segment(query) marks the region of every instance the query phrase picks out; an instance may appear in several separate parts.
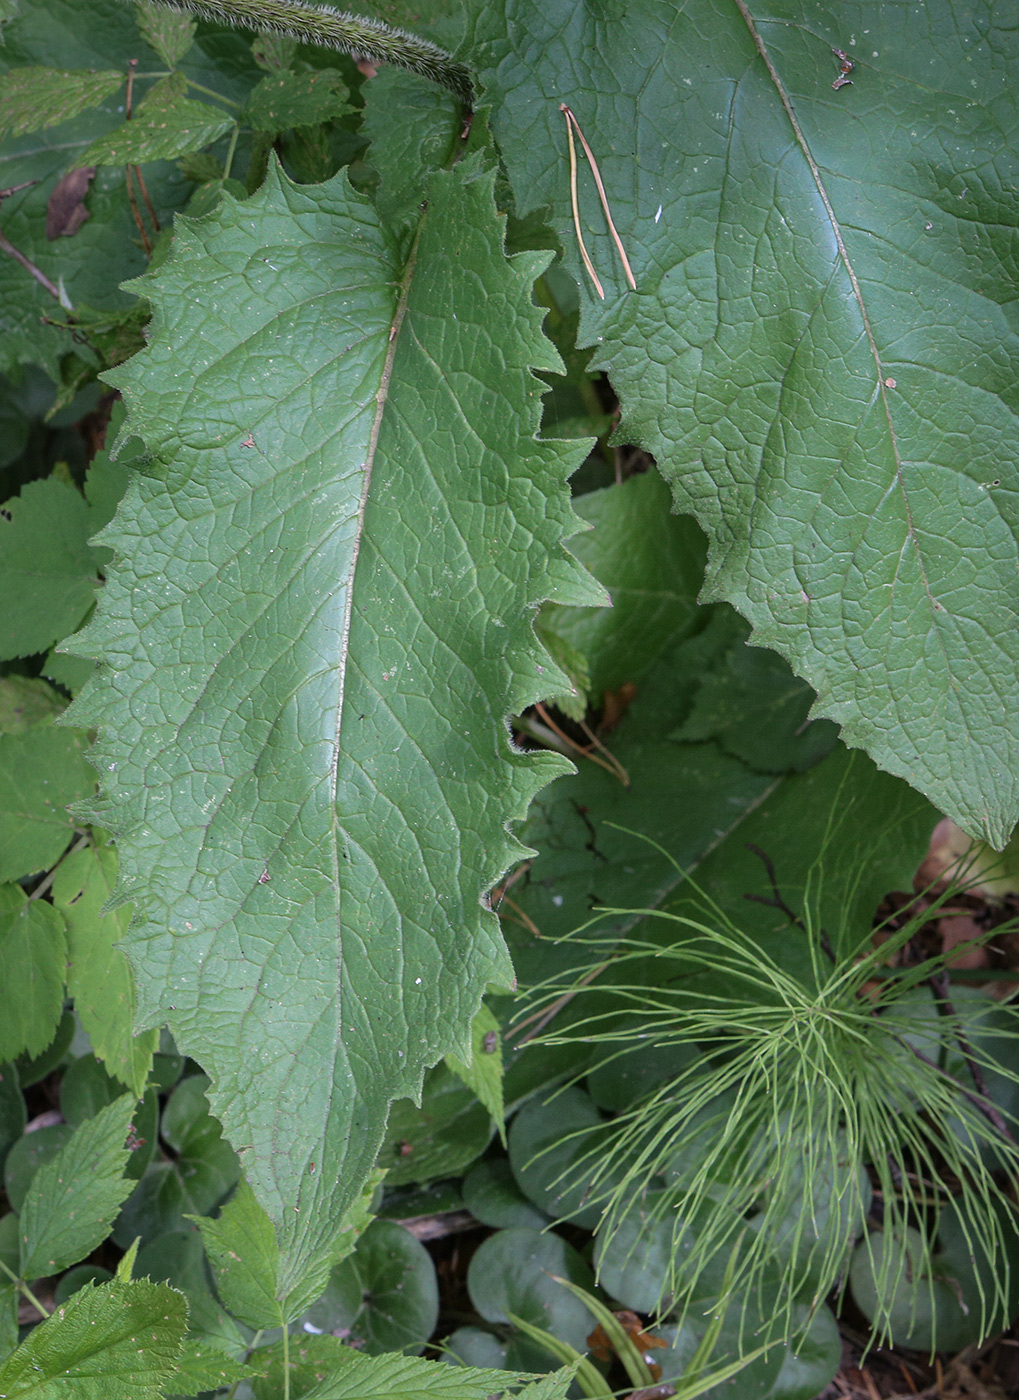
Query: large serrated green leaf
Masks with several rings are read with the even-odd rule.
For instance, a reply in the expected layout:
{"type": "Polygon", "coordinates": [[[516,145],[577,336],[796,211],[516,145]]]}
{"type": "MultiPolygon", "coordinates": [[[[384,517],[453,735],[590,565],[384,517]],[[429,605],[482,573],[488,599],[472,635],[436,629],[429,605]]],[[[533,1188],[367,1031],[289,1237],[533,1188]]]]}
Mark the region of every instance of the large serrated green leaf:
{"type": "Polygon", "coordinates": [[[0,1394],[7,1400],[159,1400],[160,1388],[174,1369],[187,1326],[187,1303],[184,1295],[169,1287],[142,1280],[128,1283],[117,1281],[95,1287],[86,1286],[33,1331],[0,1368],[0,1394]]]}
{"type": "Polygon", "coordinates": [[[20,1213],[21,1253],[21,1277],[52,1276],[85,1257],[106,1238],[118,1207],[130,1193],[133,1183],[123,1177],[129,1154],[125,1141],[137,1100],[125,1094],[79,1126],[67,1144],[36,1172],[20,1213]]]}
{"type": "Polygon", "coordinates": [[[707,598],[727,598],[754,624],[756,641],[780,650],[820,695],[816,711],[839,722],[846,740],[916,786],[970,831],[1001,845],[1019,814],[1019,654],[1015,476],[1017,331],[1014,320],[1016,190],[1000,155],[1019,134],[1018,31],[1004,13],[984,14],[962,0],[930,0],[921,13],[905,0],[812,7],[806,24],[801,0],[769,4],[637,0],[626,5],[512,0],[478,9],[467,54],[480,75],[521,213],[546,205],[583,291],[582,343],[599,345],[594,366],[607,368],[624,404],[624,434],[654,452],[682,510],[696,514],[711,540],[707,598]],[[616,226],[634,269],[637,291],[629,291],[583,154],[579,173],[583,232],[607,297],[600,303],[580,263],[571,215],[564,101],[573,108],[598,161],[616,226]],[[856,61],[851,84],[835,91],[835,47],[856,61]]]}
{"type": "Polygon", "coordinates": [[[182,229],[176,255],[143,286],[155,309],[151,347],[113,375],[155,460],[139,470],[104,541],[118,550],[96,619],[74,649],[113,662],[75,704],[75,723],[99,726],[104,819],[118,828],[123,892],[140,910],[124,944],[135,970],[141,1025],[168,1020],[179,1046],[212,1074],[212,1100],[280,1237],[282,1289],[327,1245],[378,1151],[389,1099],[418,1092],[424,1068],[452,1049],[463,1055],[485,984],[510,982],[509,956],[481,896],[522,849],[505,829],[563,762],[512,749],[503,717],[561,679],[534,642],[530,619],[540,598],[592,603],[601,596],[560,545],[576,525],[564,486],[578,451],[536,439],[541,389],[530,367],[557,367],[529,294],[542,257],[505,258],[489,177],[468,162],[434,180],[415,246],[403,268],[371,207],[341,176],[318,188],[295,188],[274,169],[259,195],[182,229]]]}

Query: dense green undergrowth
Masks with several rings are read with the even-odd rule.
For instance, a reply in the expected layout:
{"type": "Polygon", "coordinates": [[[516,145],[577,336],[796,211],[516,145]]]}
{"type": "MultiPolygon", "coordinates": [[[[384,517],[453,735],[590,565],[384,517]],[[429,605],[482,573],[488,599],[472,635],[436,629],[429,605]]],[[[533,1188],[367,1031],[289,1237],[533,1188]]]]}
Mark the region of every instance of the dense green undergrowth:
{"type": "MultiPolygon", "coordinates": [[[[840,1308],[906,1347],[956,1349],[1011,1321],[1019,1303],[1014,1207],[1018,1062],[1013,1007],[958,978],[924,932],[954,896],[940,888],[874,926],[883,895],[909,891],[940,811],[1000,849],[1016,813],[1014,191],[1001,167],[1001,133],[1017,134],[1014,36],[949,3],[871,7],[694,3],[379,6],[427,42],[329,19],[328,46],[224,22],[252,6],[10,0],[0,4],[0,586],[0,1141],[7,1206],[0,1225],[0,1388],[2,1395],[450,1396],[603,1394],[665,1384],[675,1391],[812,1400],[838,1366],[840,1308]],[[487,1228],[452,1305],[417,1234],[471,1223],[487,1228]]],[[[264,22],[319,25],[315,12],[271,0],[264,22]]]]}

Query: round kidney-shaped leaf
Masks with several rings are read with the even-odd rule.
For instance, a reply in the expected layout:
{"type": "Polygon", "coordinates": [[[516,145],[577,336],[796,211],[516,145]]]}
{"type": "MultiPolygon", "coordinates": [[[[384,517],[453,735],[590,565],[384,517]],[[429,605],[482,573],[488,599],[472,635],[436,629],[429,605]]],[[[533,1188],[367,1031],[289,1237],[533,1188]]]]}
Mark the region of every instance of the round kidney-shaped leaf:
{"type": "Polygon", "coordinates": [[[13,1145],[7,1156],[4,1173],[4,1183],[9,1201],[14,1211],[20,1212],[32,1180],[39,1167],[56,1155],[71,1137],[73,1130],[70,1124],[63,1123],[41,1128],[24,1135],[13,1145]]]}
{"type": "Polygon", "coordinates": [[[850,1284],[855,1301],[870,1321],[886,1327],[893,1344],[926,1351],[936,1344],[939,1348],[957,1350],[972,1340],[972,1329],[963,1307],[969,1310],[969,1304],[954,1296],[949,1284],[937,1277],[922,1237],[917,1231],[907,1228],[900,1240],[884,1232],[866,1236],[855,1249],[850,1269],[850,1284]]]}
{"type": "Polygon", "coordinates": [[[590,1291],[595,1286],[590,1270],[576,1250],[554,1233],[543,1233],[523,1227],[499,1231],[478,1248],[468,1269],[467,1285],[471,1300],[482,1317],[491,1322],[507,1323],[511,1313],[584,1351],[588,1334],[594,1329],[595,1320],[581,1301],[555,1280],[562,1276],[590,1291]]]}
{"type": "Polygon", "coordinates": [[[599,1108],[615,1112],[624,1111],[660,1085],[678,1075],[698,1058],[698,1051],[688,1043],[674,1043],[665,1045],[639,1044],[607,1059],[590,1072],[587,1078],[588,1091],[599,1108]]]}
{"type": "Polygon", "coordinates": [[[533,1203],[555,1218],[566,1219],[593,1230],[601,1218],[601,1206],[586,1203],[592,1166],[584,1160],[597,1146],[604,1128],[602,1117],[591,1098],[580,1089],[570,1088],[545,1101],[535,1100],[524,1106],[514,1119],[509,1133],[509,1161],[518,1186],[533,1203]]]}
{"type": "Polygon", "coordinates": [[[473,1326],[457,1328],[446,1340],[446,1347],[451,1356],[463,1364],[472,1367],[491,1369],[505,1369],[507,1348],[494,1334],[473,1326]]]}
{"type": "Polygon", "coordinates": [[[353,1254],[333,1270],[327,1290],[301,1320],[306,1332],[323,1332],[342,1337],[370,1354],[389,1352],[420,1354],[437,1324],[439,1307],[437,1279],[430,1255],[408,1230],[392,1221],[376,1220],[364,1231],[353,1254]]]}
{"type": "Polygon", "coordinates": [[[677,1234],[675,1210],[660,1215],[656,1208],[663,1198],[659,1191],[636,1202],[615,1228],[598,1236],[595,1245],[595,1266],[599,1282],[611,1296],[624,1306],[639,1312],[650,1313],[655,1311],[663,1300],[663,1295],[672,1288],[675,1273],[681,1269],[682,1258],[689,1250],[692,1240],[690,1228],[677,1234]]]}
{"type": "Polygon", "coordinates": [[[829,1308],[823,1305],[812,1314],[808,1304],[802,1303],[795,1306],[792,1319],[793,1328],[806,1328],[796,1339],[793,1345],[786,1348],[778,1375],[768,1396],[768,1400],[814,1400],[829,1384],[839,1368],[842,1346],[837,1324],[829,1308]]]}
{"type": "Polygon", "coordinates": [[[463,1201],[474,1217],[483,1224],[498,1228],[520,1227],[542,1229],[548,1222],[548,1216],[524,1197],[516,1183],[509,1162],[502,1158],[481,1161],[465,1178],[462,1185],[463,1201]]]}

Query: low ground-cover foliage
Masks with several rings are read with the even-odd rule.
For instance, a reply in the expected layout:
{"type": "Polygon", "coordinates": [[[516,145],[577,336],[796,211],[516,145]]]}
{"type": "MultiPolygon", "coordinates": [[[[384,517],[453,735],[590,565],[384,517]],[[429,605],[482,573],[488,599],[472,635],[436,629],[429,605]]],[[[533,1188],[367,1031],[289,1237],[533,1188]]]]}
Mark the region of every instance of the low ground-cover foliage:
{"type": "Polygon", "coordinates": [[[940,809],[1000,847],[1015,821],[1014,331],[1008,323],[1015,193],[999,173],[998,134],[1019,128],[1007,31],[982,36],[945,0],[918,37],[908,5],[844,6],[807,25],[797,4],[755,18],[746,5],[490,5],[414,12],[426,42],[275,1],[197,6],[24,0],[0,10],[2,390],[0,700],[0,1138],[8,1212],[0,1218],[1,1393],[478,1395],[521,1386],[532,1398],[584,1391],[667,1383],[691,1398],[740,1368],[745,1393],[810,1400],[838,1365],[834,1312],[848,1295],[880,1334],[919,1348],[963,1346],[1014,1313],[1015,1026],[1010,1006],[954,983],[919,935],[944,891],[874,935],[874,911],[888,890],[908,890],[940,809]],[[489,1229],[465,1280],[473,1314],[438,1328],[456,1368],[418,1355],[435,1337],[440,1304],[433,1259],[400,1221],[466,1210],[489,1229]]]}

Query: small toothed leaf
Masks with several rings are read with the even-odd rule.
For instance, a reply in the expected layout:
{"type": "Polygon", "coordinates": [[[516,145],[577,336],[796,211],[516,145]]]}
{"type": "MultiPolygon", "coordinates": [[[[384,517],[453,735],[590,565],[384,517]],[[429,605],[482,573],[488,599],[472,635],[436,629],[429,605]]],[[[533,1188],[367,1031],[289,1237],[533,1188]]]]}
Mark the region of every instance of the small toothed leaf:
{"type": "Polygon", "coordinates": [[[175,74],[158,82],[138,104],[130,121],[94,141],[76,160],[76,165],[118,166],[161,159],[175,159],[201,149],[226,133],[235,123],[222,109],[186,97],[186,82],[181,75],[175,74]]]}
{"type": "Polygon", "coordinates": [[[137,23],[140,34],[168,67],[174,68],[188,51],[193,41],[196,27],[195,21],[183,12],[146,0],[137,0],[137,23]]]}
{"type": "Polygon", "coordinates": [[[125,82],[125,74],[117,71],[69,71],[33,66],[16,67],[0,77],[0,138],[23,135],[66,121],[99,104],[112,95],[125,82]]]}
{"type": "Polygon", "coordinates": [[[347,107],[347,90],[336,70],[324,70],[312,73],[281,73],[268,75],[252,91],[245,113],[245,120],[254,130],[276,133],[292,128],[316,125],[342,114],[347,107]]]}
{"type": "Polygon", "coordinates": [[[184,1295],[165,1285],[140,1280],[128,1283],[116,1281],[95,1287],[85,1286],[30,1334],[0,1367],[0,1394],[7,1400],[159,1400],[161,1388],[175,1368],[187,1327],[187,1302],[184,1295]]]}
{"type": "Polygon", "coordinates": [[[125,1141],[137,1100],[125,1094],[79,1126],[65,1146],[36,1172],[20,1212],[21,1252],[21,1277],[51,1276],[84,1258],[106,1238],[118,1207],[130,1193],[133,1183],[123,1177],[129,1154],[125,1141]]]}

